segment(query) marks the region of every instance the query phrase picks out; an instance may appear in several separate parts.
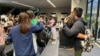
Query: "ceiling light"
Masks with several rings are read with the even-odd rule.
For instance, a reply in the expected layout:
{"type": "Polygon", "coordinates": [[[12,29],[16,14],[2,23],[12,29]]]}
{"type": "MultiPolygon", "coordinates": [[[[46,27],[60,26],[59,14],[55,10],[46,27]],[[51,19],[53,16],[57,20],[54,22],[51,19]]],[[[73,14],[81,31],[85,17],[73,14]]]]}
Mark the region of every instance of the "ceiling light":
{"type": "Polygon", "coordinates": [[[27,7],[33,8],[33,6],[31,6],[21,3],[14,1],[10,1],[13,3],[20,5],[27,7]]]}
{"type": "Polygon", "coordinates": [[[50,1],[52,0],[47,0],[47,2],[53,6],[55,8],[57,7],[50,1]]]}

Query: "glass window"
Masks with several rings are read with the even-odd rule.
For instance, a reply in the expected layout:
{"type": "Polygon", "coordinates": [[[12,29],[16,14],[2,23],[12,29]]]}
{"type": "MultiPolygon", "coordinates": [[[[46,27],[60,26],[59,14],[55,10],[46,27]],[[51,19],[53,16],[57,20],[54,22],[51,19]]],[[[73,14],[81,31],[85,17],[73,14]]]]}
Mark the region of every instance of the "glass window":
{"type": "Polygon", "coordinates": [[[93,25],[91,25],[94,30],[96,26],[96,24],[97,13],[98,1],[99,0],[93,0],[93,2],[92,13],[91,24],[93,25]]]}
{"type": "Polygon", "coordinates": [[[89,0],[88,1],[88,5],[86,6],[88,6],[87,11],[87,16],[86,14],[87,17],[88,25],[89,27],[90,21],[90,16],[91,6],[91,2],[89,2],[89,0]]]}
{"type": "Polygon", "coordinates": [[[97,34],[97,40],[100,44],[100,4],[99,7],[99,11],[98,22],[97,34]]]}
{"type": "Polygon", "coordinates": [[[91,0],[88,0],[88,2],[91,2],[91,0]]]}
{"type": "Polygon", "coordinates": [[[88,3],[88,14],[90,14],[91,7],[91,3],[88,3]]]}
{"type": "Polygon", "coordinates": [[[98,28],[97,33],[98,35],[97,36],[100,43],[100,5],[99,7],[99,12],[98,23],[98,28]]]}
{"type": "Polygon", "coordinates": [[[98,4],[98,0],[93,0],[93,9],[92,7],[93,11],[92,13],[94,14],[97,14],[97,10],[98,4]]]}

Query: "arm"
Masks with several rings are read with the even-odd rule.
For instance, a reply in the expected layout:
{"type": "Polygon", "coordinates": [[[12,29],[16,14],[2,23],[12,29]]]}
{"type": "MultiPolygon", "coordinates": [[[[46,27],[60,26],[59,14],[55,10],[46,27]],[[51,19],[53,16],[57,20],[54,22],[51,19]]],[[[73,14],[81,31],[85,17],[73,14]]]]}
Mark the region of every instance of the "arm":
{"type": "Polygon", "coordinates": [[[83,33],[78,33],[77,38],[84,39],[85,39],[86,35],[82,34],[83,33]]]}
{"type": "Polygon", "coordinates": [[[33,26],[32,27],[32,32],[35,32],[33,33],[43,30],[44,27],[42,23],[37,24],[39,25],[33,26]]]}
{"type": "Polygon", "coordinates": [[[68,27],[69,26],[65,26],[63,29],[66,35],[70,37],[74,35],[77,35],[81,30],[82,23],[79,21],[78,21],[75,23],[74,24],[70,30],[68,27]]]}

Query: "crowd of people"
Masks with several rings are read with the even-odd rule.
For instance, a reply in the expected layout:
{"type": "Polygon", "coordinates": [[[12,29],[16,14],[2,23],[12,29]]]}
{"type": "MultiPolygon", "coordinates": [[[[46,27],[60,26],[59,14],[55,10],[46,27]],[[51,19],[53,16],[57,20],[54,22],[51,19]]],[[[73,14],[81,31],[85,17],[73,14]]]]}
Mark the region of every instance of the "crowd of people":
{"type": "Polygon", "coordinates": [[[50,29],[52,33],[52,38],[51,36],[52,42],[50,43],[55,44],[56,44],[56,38],[58,38],[54,35],[56,35],[56,30],[55,25],[52,25],[56,22],[55,21],[52,16],[48,16],[47,19],[48,17],[47,23],[44,19],[44,16],[38,15],[39,14],[35,15],[35,13],[31,10],[27,10],[26,12],[22,12],[18,15],[15,16],[17,17],[10,15],[12,14],[6,15],[4,15],[4,14],[0,16],[0,56],[5,56],[4,52],[5,46],[5,40],[7,43],[11,42],[9,43],[13,43],[14,49],[14,53],[15,51],[14,55],[17,56],[33,56],[37,55],[38,52],[37,48],[38,44],[36,43],[38,38],[40,38],[36,36],[39,34],[36,34],[40,32],[46,27],[50,28],[50,29]],[[9,36],[5,38],[5,35],[7,35],[9,36]],[[34,45],[35,43],[35,47],[34,45]]]}
{"type": "MultiPolygon", "coordinates": [[[[22,12],[18,15],[15,16],[17,17],[10,15],[12,14],[6,15],[1,15],[0,22],[0,56],[4,56],[4,52],[3,51],[5,47],[5,38],[4,34],[7,34],[8,36],[6,41],[9,42],[13,43],[14,48],[15,56],[36,56],[36,55],[38,51],[35,50],[38,48],[34,47],[34,45],[37,41],[38,37],[39,38],[37,33],[41,32],[45,27],[49,27],[49,29],[52,33],[51,42],[51,44],[56,44],[57,35],[56,26],[55,28],[56,24],[56,19],[55,21],[54,17],[50,16],[46,17],[48,19],[44,19],[44,17],[39,15],[38,16],[34,14],[35,13],[31,10],[27,10],[26,12],[22,12]],[[34,42],[33,40],[35,38],[34,42]],[[33,34],[34,36],[33,38],[33,34]]],[[[60,25],[60,27],[68,39],[69,38],[73,38],[74,40],[72,45],[73,45],[75,52],[75,56],[81,56],[82,52],[82,44],[81,40],[87,39],[88,38],[86,34],[85,36],[85,26],[86,24],[81,16],[82,16],[83,10],[84,9],[80,8],[77,7],[75,8],[74,9],[70,16],[67,17],[63,20],[61,20],[60,25]],[[73,18],[74,19],[69,20],[71,19],[69,18],[73,18]],[[69,22],[70,20],[71,22],[69,22]]]]}

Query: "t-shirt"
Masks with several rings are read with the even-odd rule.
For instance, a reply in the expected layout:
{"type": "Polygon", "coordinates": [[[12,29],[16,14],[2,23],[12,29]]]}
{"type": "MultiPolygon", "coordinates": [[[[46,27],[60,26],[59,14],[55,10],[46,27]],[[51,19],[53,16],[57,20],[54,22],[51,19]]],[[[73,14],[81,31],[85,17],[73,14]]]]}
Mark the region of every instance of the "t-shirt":
{"type": "Polygon", "coordinates": [[[31,20],[31,24],[33,25],[37,25],[38,22],[37,19],[36,20],[35,18],[31,20]]]}

